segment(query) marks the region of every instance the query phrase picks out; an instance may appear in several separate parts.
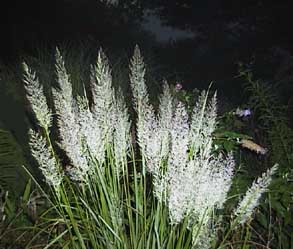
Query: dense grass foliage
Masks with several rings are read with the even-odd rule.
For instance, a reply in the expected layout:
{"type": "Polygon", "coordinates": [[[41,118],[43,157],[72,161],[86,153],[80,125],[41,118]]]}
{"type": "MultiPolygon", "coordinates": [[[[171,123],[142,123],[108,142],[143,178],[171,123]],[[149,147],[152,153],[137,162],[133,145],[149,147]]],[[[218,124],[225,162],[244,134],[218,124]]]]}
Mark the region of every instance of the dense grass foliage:
{"type": "MultiPolygon", "coordinates": [[[[264,170],[261,176],[248,183],[242,191],[243,196],[231,206],[230,201],[235,200],[233,179],[239,168],[231,150],[236,151],[235,147],[227,145],[231,140],[236,145],[252,149],[259,154],[265,154],[266,150],[252,141],[251,137],[235,132],[224,131],[220,129],[217,114],[217,93],[211,94],[211,90],[197,92],[195,105],[189,103],[188,95],[182,94],[180,85],[171,88],[165,81],[157,106],[151,103],[145,76],[146,68],[140,50],[136,47],[129,66],[129,77],[132,96],[131,105],[125,103],[123,91],[113,87],[111,69],[107,58],[101,49],[95,63],[89,65],[83,73],[70,74],[64,56],[57,48],[55,53],[53,71],[43,71],[42,75],[47,75],[45,85],[31,65],[23,62],[22,75],[27,103],[35,126],[28,131],[30,152],[43,176],[44,182],[31,173],[27,166],[24,167],[32,179],[34,187],[29,183],[24,192],[20,209],[29,214],[30,224],[16,227],[12,217],[7,224],[7,214],[11,200],[6,193],[1,198],[1,217],[3,226],[17,232],[15,242],[20,241],[24,236],[28,239],[24,243],[27,248],[38,246],[42,248],[169,248],[242,248],[255,247],[249,227],[255,209],[259,204],[262,194],[267,191],[277,166],[264,170]],[[49,79],[54,80],[54,84],[48,84],[49,79]]],[[[248,115],[248,111],[237,109],[232,115],[241,117],[248,115]]],[[[1,230],[1,240],[10,232],[1,230]]]]}

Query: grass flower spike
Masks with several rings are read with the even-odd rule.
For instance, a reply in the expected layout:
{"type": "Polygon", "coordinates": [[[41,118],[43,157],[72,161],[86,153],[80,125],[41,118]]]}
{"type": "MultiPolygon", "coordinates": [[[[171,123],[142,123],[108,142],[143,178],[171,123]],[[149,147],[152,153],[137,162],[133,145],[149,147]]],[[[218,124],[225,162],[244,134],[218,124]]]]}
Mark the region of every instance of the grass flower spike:
{"type": "Polygon", "coordinates": [[[113,142],[114,148],[114,154],[115,160],[118,164],[124,162],[128,154],[130,143],[131,138],[130,137],[130,124],[128,111],[122,98],[119,96],[116,101],[114,109],[115,113],[113,127],[114,125],[114,138],[113,142]]]}
{"type": "Polygon", "coordinates": [[[159,112],[158,116],[160,129],[161,129],[161,134],[160,132],[161,138],[161,159],[166,159],[168,155],[170,148],[170,134],[173,115],[173,98],[171,94],[170,88],[166,81],[165,83],[164,81],[163,88],[163,93],[160,98],[159,112]]]}
{"type": "Polygon", "coordinates": [[[145,65],[139,47],[138,48],[137,44],[134,50],[134,54],[130,63],[130,81],[133,95],[134,99],[135,109],[140,113],[141,109],[148,105],[149,105],[149,99],[147,89],[145,82],[145,65]]]}
{"type": "Polygon", "coordinates": [[[191,123],[191,132],[190,136],[191,142],[191,149],[194,154],[200,153],[200,157],[208,157],[211,151],[212,147],[212,134],[216,127],[216,116],[217,118],[216,110],[217,112],[216,103],[216,92],[210,102],[208,100],[208,94],[204,90],[200,95],[195,107],[193,111],[191,123]]]}
{"type": "Polygon", "coordinates": [[[104,147],[107,142],[112,142],[112,137],[113,127],[115,116],[115,107],[114,100],[115,96],[114,91],[112,87],[112,78],[110,69],[108,61],[105,55],[102,50],[100,50],[98,56],[96,64],[91,68],[91,81],[90,81],[93,100],[93,104],[91,110],[93,114],[95,125],[99,127],[100,131],[102,132],[101,139],[100,143],[104,143],[104,147]]]}
{"type": "Polygon", "coordinates": [[[82,141],[82,135],[84,135],[80,132],[80,128],[77,121],[78,115],[76,105],[77,105],[73,97],[72,88],[69,76],[66,70],[64,60],[58,49],[56,51],[56,68],[57,78],[58,84],[60,89],[53,89],[53,99],[57,115],[58,115],[58,126],[60,134],[61,142],[61,146],[64,150],[74,166],[74,171],[72,167],[69,173],[72,178],[78,181],[84,180],[89,170],[89,166],[87,160],[82,141]]]}
{"type": "Polygon", "coordinates": [[[273,174],[275,173],[278,167],[279,166],[275,165],[272,168],[267,170],[267,172],[263,173],[261,177],[257,178],[253,183],[252,185],[247,191],[241,202],[239,203],[237,208],[234,212],[234,217],[235,215],[234,221],[237,224],[243,224],[248,221],[248,219],[252,216],[253,212],[258,205],[261,197],[268,189],[268,187],[272,179],[273,174]]]}
{"type": "MultiPolygon", "coordinates": [[[[32,130],[29,131],[30,139],[30,148],[33,156],[39,164],[40,169],[46,180],[47,184],[53,187],[57,192],[62,181],[62,175],[59,164],[53,153],[52,148],[48,144],[47,138],[43,137],[36,132],[32,130]]],[[[43,87],[40,83],[34,72],[29,68],[27,64],[23,63],[25,88],[27,95],[26,95],[38,123],[41,128],[43,128],[46,135],[49,136],[49,130],[52,124],[52,114],[47,104],[47,101],[43,91],[43,87]]]]}
{"type": "Polygon", "coordinates": [[[200,217],[206,210],[216,207],[221,208],[226,199],[226,196],[231,184],[231,180],[233,175],[234,161],[231,155],[225,158],[221,155],[218,156],[212,155],[212,134],[216,127],[216,93],[210,101],[208,101],[208,94],[204,92],[201,94],[193,112],[191,124],[185,107],[180,101],[174,110],[173,105],[173,99],[168,86],[165,82],[163,89],[163,93],[160,99],[159,113],[158,118],[154,113],[153,108],[148,101],[148,95],[144,79],[144,67],[143,60],[138,48],[136,46],[130,68],[131,72],[131,84],[138,116],[137,125],[137,134],[142,154],[146,160],[147,170],[153,175],[154,189],[155,194],[161,201],[165,200],[168,205],[170,214],[171,222],[177,224],[181,222],[183,218],[192,214],[196,217],[200,217]],[[167,159],[165,167],[161,162],[165,159],[167,159]]]}
{"type": "Polygon", "coordinates": [[[52,114],[48,107],[46,98],[43,91],[43,87],[39,82],[38,78],[36,77],[36,73],[31,70],[26,63],[23,63],[24,74],[23,74],[27,99],[29,100],[32,109],[40,126],[48,130],[52,123],[52,114]]]}
{"type": "Polygon", "coordinates": [[[61,184],[63,175],[60,171],[59,165],[53,153],[47,143],[46,139],[42,137],[37,133],[32,130],[31,129],[29,133],[30,135],[30,146],[32,154],[38,163],[41,171],[44,176],[46,181],[48,185],[52,186],[57,192],[61,184]]]}

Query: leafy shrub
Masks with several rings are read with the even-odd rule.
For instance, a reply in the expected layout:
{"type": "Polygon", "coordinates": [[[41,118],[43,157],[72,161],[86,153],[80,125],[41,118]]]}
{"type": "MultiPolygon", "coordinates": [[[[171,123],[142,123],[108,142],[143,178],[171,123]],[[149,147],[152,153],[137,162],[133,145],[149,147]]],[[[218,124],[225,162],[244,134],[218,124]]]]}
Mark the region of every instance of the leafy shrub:
{"type": "Polygon", "coordinates": [[[287,111],[287,105],[282,104],[278,92],[279,84],[267,84],[260,80],[255,80],[251,72],[247,72],[242,69],[241,74],[246,81],[246,87],[245,89],[249,96],[248,103],[254,112],[253,121],[257,127],[253,127],[261,132],[261,138],[268,148],[267,160],[262,162],[263,167],[268,168],[272,162],[278,162],[279,166],[277,177],[271,187],[274,190],[269,195],[268,201],[262,205],[261,212],[258,216],[257,220],[259,224],[266,232],[267,240],[274,248],[292,248],[292,230],[293,222],[292,217],[293,199],[292,195],[293,191],[293,170],[293,131],[288,122],[287,111]]]}

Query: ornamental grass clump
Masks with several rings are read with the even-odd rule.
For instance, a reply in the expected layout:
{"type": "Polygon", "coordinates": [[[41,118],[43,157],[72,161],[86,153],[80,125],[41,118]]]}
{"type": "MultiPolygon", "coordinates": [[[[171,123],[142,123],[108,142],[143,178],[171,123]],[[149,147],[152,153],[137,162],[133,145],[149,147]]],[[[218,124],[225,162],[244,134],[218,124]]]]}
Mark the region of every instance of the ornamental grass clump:
{"type": "MultiPolygon", "coordinates": [[[[136,114],[136,137],[140,153],[135,152],[131,139],[129,114],[120,91],[116,91],[112,86],[112,78],[109,63],[104,53],[100,49],[96,64],[90,68],[90,89],[84,90],[82,96],[74,96],[70,78],[60,51],[56,50],[56,79],[59,87],[52,89],[52,104],[49,108],[42,86],[33,72],[28,66],[24,64],[24,80],[26,84],[27,97],[39,127],[38,131],[30,131],[30,142],[32,154],[36,160],[51,191],[47,196],[52,206],[45,214],[47,227],[41,229],[42,233],[47,233],[48,243],[45,247],[86,248],[170,248],[210,248],[217,243],[218,237],[217,233],[220,226],[219,211],[223,209],[232,181],[235,165],[232,154],[225,155],[214,148],[213,141],[213,134],[216,128],[216,93],[209,99],[209,92],[202,92],[190,118],[187,112],[185,105],[174,97],[168,84],[164,81],[163,92],[160,97],[158,112],[150,103],[145,78],[145,65],[139,49],[136,45],[130,64],[130,83],[133,95],[133,109],[136,114]],[[56,127],[60,136],[54,139],[50,131],[56,127]],[[53,125],[52,119],[56,119],[57,127],[53,125]]],[[[242,224],[251,216],[261,194],[267,188],[274,170],[270,170],[248,190],[247,195],[252,196],[243,199],[232,218],[231,230],[242,224]]]]}

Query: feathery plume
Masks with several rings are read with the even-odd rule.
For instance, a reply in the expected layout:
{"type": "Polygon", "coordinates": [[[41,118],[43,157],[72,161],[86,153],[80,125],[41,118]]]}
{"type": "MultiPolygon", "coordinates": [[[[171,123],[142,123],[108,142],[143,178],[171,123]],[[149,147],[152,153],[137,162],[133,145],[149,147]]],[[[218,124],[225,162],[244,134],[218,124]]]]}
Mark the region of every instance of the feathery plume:
{"type": "Polygon", "coordinates": [[[188,149],[189,137],[188,138],[189,132],[188,115],[185,107],[183,103],[179,102],[176,107],[174,116],[172,121],[171,138],[171,148],[170,155],[168,161],[168,168],[166,173],[169,184],[169,198],[168,203],[171,221],[173,223],[179,223],[183,218],[186,213],[188,206],[188,196],[191,191],[186,191],[188,186],[191,182],[190,176],[188,171],[189,167],[186,167],[188,158],[188,154],[187,153],[188,149]]]}
{"type": "Polygon", "coordinates": [[[191,123],[191,132],[190,136],[191,142],[191,148],[194,155],[200,152],[202,157],[208,156],[211,150],[212,142],[212,134],[216,127],[216,92],[211,100],[208,104],[208,93],[202,91],[196,104],[193,111],[191,123]]]}
{"type": "Polygon", "coordinates": [[[23,75],[24,80],[27,99],[29,100],[32,109],[40,126],[47,130],[51,127],[52,123],[52,114],[49,108],[48,107],[46,98],[43,91],[43,86],[40,84],[35,72],[34,72],[30,69],[26,63],[23,63],[24,74],[23,75]]]}
{"type": "Polygon", "coordinates": [[[231,154],[226,158],[220,155],[220,156],[216,158],[211,158],[203,160],[201,159],[197,159],[192,161],[190,166],[191,170],[192,178],[195,179],[192,184],[192,189],[196,189],[191,195],[190,201],[191,211],[194,217],[200,217],[208,210],[212,208],[216,208],[221,209],[223,205],[226,200],[228,192],[232,183],[232,179],[234,171],[234,167],[235,163],[233,159],[232,154],[231,154]]]}
{"type": "Polygon", "coordinates": [[[145,67],[143,58],[137,45],[134,50],[134,54],[131,60],[130,65],[130,79],[132,91],[134,99],[134,107],[136,111],[138,116],[137,121],[137,133],[138,143],[141,149],[142,154],[146,160],[147,170],[152,173],[156,173],[159,167],[161,150],[161,131],[158,122],[158,120],[153,109],[152,105],[149,104],[149,99],[144,77],[145,75],[145,67]]]}
{"type": "MultiPolygon", "coordinates": [[[[171,143],[171,136],[170,134],[173,115],[173,98],[169,86],[165,80],[163,87],[163,92],[160,97],[159,111],[157,120],[152,119],[154,123],[152,126],[153,128],[150,135],[151,139],[148,144],[147,147],[151,148],[151,156],[148,156],[148,164],[147,162],[149,172],[153,174],[154,193],[160,202],[166,202],[167,181],[165,166],[169,154],[171,143]]],[[[147,150],[150,151],[150,149],[147,150]]]]}
{"type": "Polygon", "coordinates": [[[176,171],[182,171],[185,167],[187,162],[188,156],[187,154],[189,142],[189,130],[188,115],[185,107],[183,103],[180,101],[176,107],[174,116],[172,120],[172,128],[170,133],[171,135],[171,148],[169,160],[169,167],[171,175],[176,174],[176,171]]]}
{"type": "Polygon", "coordinates": [[[97,125],[92,113],[89,108],[89,104],[87,98],[78,96],[77,99],[77,123],[79,126],[79,131],[82,136],[81,136],[84,153],[87,155],[87,161],[91,161],[93,156],[101,165],[105,159],[105,153],[104,142],[103,144],[104,138],[101,129],[101,127],[97,125]]]}
{"type": "Polygon", "coordinates": [[[265,193],[268,189],[269,184],[271,183],[273,174],[275,173],[278,167],[278,165],[274,165],[273,167],[269,169],[253,182],[252,186],[248,189],[245,195],[234,212],[234,216],[235,216],[234,222],[238,222],[235,224],[244,224],[252,215],[254,210],[259,204],[260,199],[263,193],[265,193]]]}
{"type": "Polygon", "coordinates": [[[59,86],[60,90],[54,89],[52,90],[54,103],[57,115],[58,115],[58,126],[60,133],[61,141],[61,145],[64,150],[74,166],[70,170],[68,173],[73,180],[82,181],[84,180],[89,168],[83,146],[82,139],[82,133],[80,132],[80,128],[77,121],[77,110],[75,101],[73,97],[72,90],[72,86],[68,75],[65,66],[64,60],[58,49],[56,51],[56,65],[57,79],[59,86]]]}
{"type": "Polygon", "coordinates": [[[94,120],[96,125],[98,126],[102,133],[102,139],[100,142],[105,144],[108,142],[112,142],[113,124],[115,116],[114,95],[114,91],[112,87],[112,80],[111,71],[109,65],[108,60],[106,56],[100,48],[98,55],[97,61],[95,65],[91,67],[91,79],[90,83],[92,94],[93,100],[92,111],[94,120]]]}
{"type": "Polygon", "coordinates": [[[115,107],[114,136],[114,141],[113,139],[114,145],[114,154],[117,164],[123,162],[128,152],[130,144],[130,124],[128,111],[121,97],[121,93],[119,90],[115,107]]]}
{"type": "Polygon", "coordinates": [[[36,160],[38,163],[43,175],[44,175],[46,182],[51,186],[58,192],[59,187],[62,181],[62,175],[60,172],[59,164],[58,163],[52,152],[49,148],[47,144],[46,139],[39,135],[35,132],[32,130],[29,131],[30,139],[30,148],[33,156],[36,160]]]}
{"type": "Polygon", "coordinates": [[[199,117],[198,119],[193,116],[193,127],[198,127],[198,135],[203,137],[200,141],[196,141],[198,144],[197,153],[191,153],[189,150],[192,143],[190,127],[186,110],[184,106],[180,101],[170,122],[171,126],[169,129],[171,146],[165,172],[161,170],[158,175],[154,175],[155,194],[160,201],[165,200],[169,208],[171,222],[174,224],[180,223],[184,217],[189,216],[190,223],[195,223],[209,210],[216,208],[222,208],[223,204],[226,200],[228,191],[231,186],[235,163],[231,154],[224,158],[221,154],[217,156],[211,154],[212,139],[211,135],[215,127],[216,121],[216,103],[215,96],[209,104],[205,104],[207,96],[203,93],[197,104],[199,117]]]}
{"type": "Polygon", "coordinates": [[[163,93],[160,98],[159,113],[159,125],[161,130],[160,135],[161,133],[161,159],[165,159],[168,155],[170,147],[170,133],[172,120],[173,110],[173,98],[171,94],[170,88],[166,81],[165,83],[164,81],[163,88],[163,93]]]}
{"type": "Polygon", "coordinates": [[[130,81],[133,95],[134,99],[135,108],[138,113],[140,113],[141,109],[148,105],[149,101],[147,89],[145,82],[145,65],[139,48],[137,44],[135,47],[133,56],[130,62],[130,81]]]}

